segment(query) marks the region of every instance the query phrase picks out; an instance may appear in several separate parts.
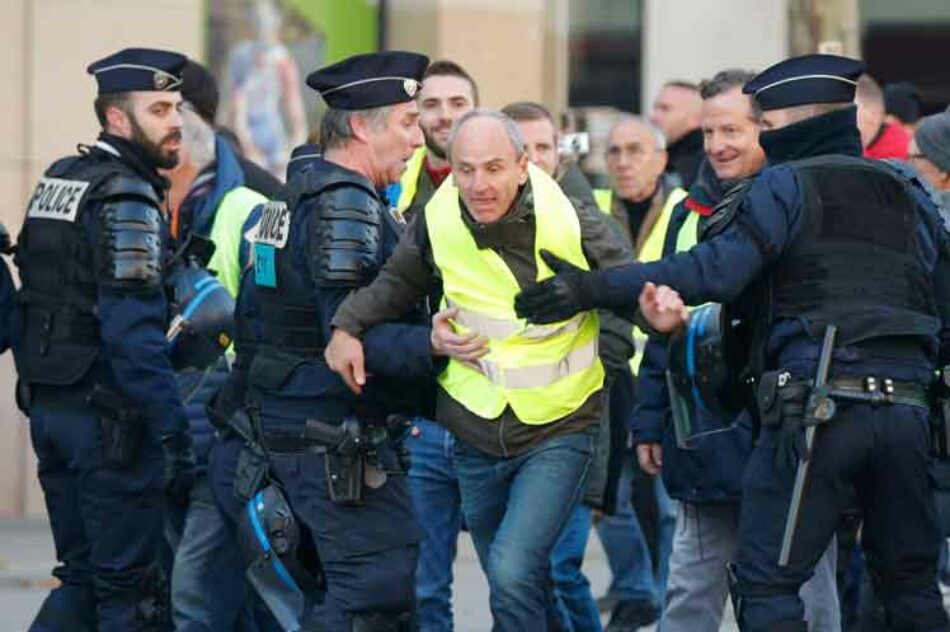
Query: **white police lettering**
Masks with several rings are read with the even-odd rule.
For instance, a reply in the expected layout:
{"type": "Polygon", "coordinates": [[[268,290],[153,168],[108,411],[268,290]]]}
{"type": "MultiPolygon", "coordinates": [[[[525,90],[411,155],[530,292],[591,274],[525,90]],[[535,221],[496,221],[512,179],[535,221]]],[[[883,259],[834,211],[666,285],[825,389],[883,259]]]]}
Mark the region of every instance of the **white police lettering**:
{"type": "Polygon", "coordinates": [[[83,195],[89,186],[89,182],[43,177],[39,182],[30,201],[27,212],[27,218],[60,220],[71,222],[75,220],[83,195]]]}
{"type": "Polygon", "coordinates": [[[289,236],[290,211],[285,203],[272,201],[265,204],[261,218],[257,226],[256,243],[271,245],[281,250],[286,244],[289,236]]]}

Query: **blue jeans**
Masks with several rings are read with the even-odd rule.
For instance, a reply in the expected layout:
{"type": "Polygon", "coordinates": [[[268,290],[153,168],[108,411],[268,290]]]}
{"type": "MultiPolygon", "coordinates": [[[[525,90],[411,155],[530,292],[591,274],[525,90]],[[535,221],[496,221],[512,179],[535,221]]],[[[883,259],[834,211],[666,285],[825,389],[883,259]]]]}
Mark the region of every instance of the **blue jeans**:
{"type": "Polygon", "coordinates": [[[676,521],[675,507],[667,494],[659,476],[655,477],[656,494],[659,505],[660,525],[660,559],[657,564],[657,572],[654,577],[652,560],[638,520],[631,503],[632,468],[638,466],[629,458],[626,462],[618,484],[619,489],[615,516],[605,516],[597,525],[597,530],[607,557],[612,576],[609,594],[621,601],[639,601],[652,603],[658,610],[662,609],[669,570],[669,560],[676,521]]]}
{"type": "Polygon", "coordinates": [[[588,431],[555,437],[520,455],[508,458],[491,456],[460,441],[455,444],[454,459],[461,491],[463,513],[488,582],[494,632],[532,630],[545,632],[550,594],[546,589],[549,581],[549,560],[555,544],[583,490],[594,447],[596,427],[588,431]]]}
{"type": "Polygon", "coordinates": [[[602,629],[599,612],[591,593],[589,582],[582,570],[583,561],[592,523],[592,510],[580,502],[572,512],[556,544],[551,556],[551,573],[554,584],[554,594],[560,618],[567,632],[600,632],[602,629]]]}
{"type": "Polygon", "coordinates": [[[435,422],[417,417],[413,430],[404,443],[411,455],[411,465],[408,475],[409,487],[422,530],[416,579],[416,588],[421,632],[452,632],[453,618],[451,600],[454,562],[457,548],[457,539],[461,526],[461,503],[458,478],[452,460],[452,454],[455,441],[454,435],[435,422]]]}
{"type": "Polygon", "coordinates": [[[198,477],[192,490],[189,504],[181,525],[169,525],[165,532],[175,551],[174,564],[171,577],[172,614],[176,632],[200,632],[233,629],[240,620],[243,629],[253,629],[253,601],[250,587],[245,578],[245,568],[235,541],[213,499],[209,479],[203,475],[198,477]]]}

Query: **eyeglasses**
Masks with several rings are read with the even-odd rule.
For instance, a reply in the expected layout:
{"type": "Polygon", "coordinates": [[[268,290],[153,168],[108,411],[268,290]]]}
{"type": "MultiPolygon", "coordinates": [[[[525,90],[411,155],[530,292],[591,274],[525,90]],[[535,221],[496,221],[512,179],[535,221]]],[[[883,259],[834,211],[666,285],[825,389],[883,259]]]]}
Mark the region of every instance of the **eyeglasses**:
{"type": "Polygon", "coordinates": [[[617,160],[624,156],[636,161],[641,161],[646,159],[651,155],[659,152],[644,145],[633,144],[624,146],[612,146],[607,149],[606,156],[608,160],[617,160]]]}

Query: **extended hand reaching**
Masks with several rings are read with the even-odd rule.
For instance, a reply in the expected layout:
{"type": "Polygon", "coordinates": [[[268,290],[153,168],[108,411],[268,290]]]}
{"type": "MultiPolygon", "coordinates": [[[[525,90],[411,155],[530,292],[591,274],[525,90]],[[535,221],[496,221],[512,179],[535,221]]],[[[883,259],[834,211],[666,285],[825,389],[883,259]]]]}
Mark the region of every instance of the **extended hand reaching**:
{"type": "Polygon", "coordinates": [[[548,250],[541,250],[540,255],[556,276],[527,287],[515,297],[515,309],[518,316],[534,323],[545,324],[566,320],[579,312],[593,308],[588,281],[591,275],[586,271],[566,261],[562,260],[548,250]]]}

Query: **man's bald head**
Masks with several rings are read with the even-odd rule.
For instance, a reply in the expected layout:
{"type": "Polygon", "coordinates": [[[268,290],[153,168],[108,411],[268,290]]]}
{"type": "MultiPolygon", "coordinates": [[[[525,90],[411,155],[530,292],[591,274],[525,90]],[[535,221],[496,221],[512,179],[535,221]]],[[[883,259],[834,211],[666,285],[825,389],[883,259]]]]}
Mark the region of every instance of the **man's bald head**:
{"type": "Polygon", "coordinates": [[[667,142],[674,143],[700,127],[702,102],[698,86],[687,81],[670,81],[663,86],[654,101],[650,115],[651,122],[663,130],[667,142]]]}
{"type": "Polygon", "coordinates": [[[518,196],[519,187],[527,181],[527,156],[522,138],[515,122],[498,110],[476,109],[465,114],[456,122],[449,140],[450,161],[453,169],[453,175],[461,197],[472,217],[479,223],[490,224],[505,216],[518,196]]]}

